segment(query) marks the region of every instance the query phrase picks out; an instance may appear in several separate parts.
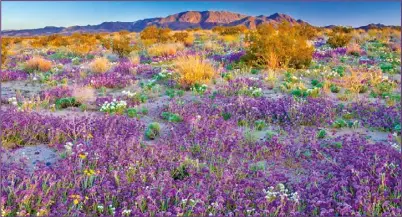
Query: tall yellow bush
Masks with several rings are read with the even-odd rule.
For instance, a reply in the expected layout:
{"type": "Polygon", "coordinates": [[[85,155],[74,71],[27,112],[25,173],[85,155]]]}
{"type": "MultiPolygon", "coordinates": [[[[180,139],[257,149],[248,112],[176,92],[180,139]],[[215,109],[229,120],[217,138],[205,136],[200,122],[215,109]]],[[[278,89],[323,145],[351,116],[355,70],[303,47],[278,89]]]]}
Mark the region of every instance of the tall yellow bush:
{"type": "Polygon", "coordinates": [[[156,44],[147,49],[149,50],[148,51],[149,55],[154,56],[163,56],[174,55],[179,51],[183,50],[184,49],[184,45],[181,43],[169,43],[167,44],[156,44]]]}
{"type": "Polygon", "coordinates": [[[216,74],[214,67],[209,63],[205,61],[202,57],[198,56],[186,56],[182,57],[178,57],[174,63],[175,68],[178,75],[178,80],[179,84],[185,88],[188,88],[196,84],[209,84],[216,74]]]}
{"type": "Polygon", "coordinates": [[[37,56],[36,56],[31,59],[28,60],[25,65],[25,69],[29,71],[40,70],[38,71],[46,72],[50,70],[52,66],[52,62],[41,57],[37,56]]]}
{"type": "Polygon", "coordinates": [[[96,73],[104,73],[108,71],[111,67],[111,65],[107,58],[103,57],[98,57],[91,62],[89,66],[91,71],[91,72],[96,73]]]}

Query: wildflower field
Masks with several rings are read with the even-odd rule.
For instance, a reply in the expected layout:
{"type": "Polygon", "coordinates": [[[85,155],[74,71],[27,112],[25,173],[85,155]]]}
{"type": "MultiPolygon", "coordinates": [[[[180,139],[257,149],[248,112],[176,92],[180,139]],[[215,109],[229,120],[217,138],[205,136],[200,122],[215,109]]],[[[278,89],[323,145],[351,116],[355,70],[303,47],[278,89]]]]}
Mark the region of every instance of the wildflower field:
{"type": "Polygon", "coordinates": [[[232,27],[221,27],[210,30],[193,29],[178,31],[149,27],[141,32],[92,33],[2,38],[1,109],[1,216],[221,216],[402,216],[401,119],[401,31],[393,29],[358,30],[340,27],[329,29],[282,23],[278,26],[260,25],[254,30],[232,27]]]}

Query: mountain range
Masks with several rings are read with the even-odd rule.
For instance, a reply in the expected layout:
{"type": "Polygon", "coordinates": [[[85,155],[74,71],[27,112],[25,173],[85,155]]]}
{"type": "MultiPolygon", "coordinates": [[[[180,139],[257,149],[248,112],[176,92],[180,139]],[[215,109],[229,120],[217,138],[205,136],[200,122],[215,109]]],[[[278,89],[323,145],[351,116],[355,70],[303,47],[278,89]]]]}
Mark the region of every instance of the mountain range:
{"type": "MultiPolygon", "coordinates": [[[[225,11],[187,11],[160,18],[162,17],[144,19],[133,22],[104,22],[98,25],[75,26],[67,27],[59,27],[49,26],[42,28],[34,29],[12,30],[5,30],[1,32],[1,35],[8,36],[32,36],[41,35],[60,34],[67,35],[78,32],[80,33],[115,32],[126,30],[133,32],[139,32],[148,26],[154,25],[158,27],[169,28],[173,30],[182,30],[190,28],[194,28],[211,29],[216,26],[236,26],[243,25],[250,29],[254,29],[259,25],[265,23],[270,23],[275,24],[286,20],[293,25],[304,24],[309,24],[301,19],[297,20],[286,14],[276,13],[269,16],[251,16],[225,11]]],[[[357,28],[360,29],[382,28],[387,26],[380,24],[371,24],[357,28]]],[[[394,26],[390,26],[394,28],[401,28],[394,26]]],[[[334,26],[332,25],[327,27],[330,28],[334,26]]]]}

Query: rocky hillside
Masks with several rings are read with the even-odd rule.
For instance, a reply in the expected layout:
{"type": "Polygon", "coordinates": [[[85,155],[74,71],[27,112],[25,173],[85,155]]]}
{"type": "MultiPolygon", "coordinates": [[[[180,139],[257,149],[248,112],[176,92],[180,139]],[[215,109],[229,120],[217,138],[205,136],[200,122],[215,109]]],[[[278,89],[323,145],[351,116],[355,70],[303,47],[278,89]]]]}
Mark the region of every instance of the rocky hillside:
{"type": "Polygon", "coordinates": [[[163,18],[152,18],[140,20],[133,22],[105,22],[98,25],[77,26],[65,27],[48,27],[36,29],[16,30],[10,30],[2,31],[2,34],[6,36],[29,36],[55,34],[71,34],[75,32],[114,32],[124,30],[135,32],[142,31],[146,26],[155,25],[159,27],[167,27],[176,30],[181,30],[189,28],[194,28],[198,27],[204,29],[210,29],[216,26],[233,26],[244,25],[247,27],[252,29],[263,23],[276,23],[285,20],[293,24],[305,23],[304,21],[295,19],[287,15],[278,13],[268,16],[250,16],[224,11],[187,11],[168,16],[163,18]]]}

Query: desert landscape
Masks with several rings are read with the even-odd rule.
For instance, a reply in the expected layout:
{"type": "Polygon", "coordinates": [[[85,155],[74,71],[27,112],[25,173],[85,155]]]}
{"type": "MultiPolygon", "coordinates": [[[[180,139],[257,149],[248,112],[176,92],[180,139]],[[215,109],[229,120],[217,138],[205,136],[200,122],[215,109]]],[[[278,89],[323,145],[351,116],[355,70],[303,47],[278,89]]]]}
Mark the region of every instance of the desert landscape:
{"type": "Polygon", "coordinates": [[[249,16],[226,11],[187,11],[160,18],[152,18],[131,22],[107,22],[96,25],[2,31],[1,46],[1,151],[2,169],[1,211],[3,216],[260,216],[400,216],[402,192],[401,145],[401,26],[374,24],[359,27],[335,26],[319,27],[281,13],[264,16],[249,16]]]}

